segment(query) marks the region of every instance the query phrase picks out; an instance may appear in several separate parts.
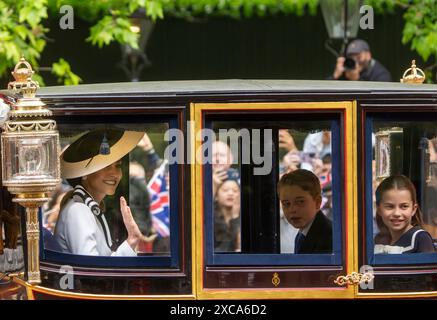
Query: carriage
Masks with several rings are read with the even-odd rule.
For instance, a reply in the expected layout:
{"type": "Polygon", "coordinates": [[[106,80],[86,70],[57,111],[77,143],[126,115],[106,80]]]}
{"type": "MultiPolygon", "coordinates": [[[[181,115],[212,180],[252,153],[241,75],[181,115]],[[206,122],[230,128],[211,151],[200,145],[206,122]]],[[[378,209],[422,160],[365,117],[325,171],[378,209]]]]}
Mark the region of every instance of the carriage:
{"type": "MultiPolygon", "coordinates": [[[[137,257],[82,256],[60,252],[50,245],[50,205],[39,210],[39,249],[41,284],[29,284],[27,272],[11,274],[1,280],[9,279],[29,299],[69,298],[78,299],[309,299],[423,298],[437,296],[437,253],[387,255],[374,253],[375,220],[374,189],[380,181],[391,174],[400,173],[409,177],[415,184],[424,216],[424,227],[437,239],[436,191],[437,139],[437,85],[368,82],[268,80],[207,80],[99,84],[41,88],[37,94],[52,112],[60,135],[61,147],[68,145],[73,139],[90,130],[112,128],[146,132],[153,146],[156,163],[150,170],[150,150],[135,150],[123,159],[123,174],[131,178],[134,163],[143,165],[143,176],[151,183],[158,178],[157,171],[164,172],[168,200],[166,204],[167,224],[159,231],[159,220],[153,226],[157,237],[144,245],[137,257]],[[333,227],[333,246],[331,254],[293,254],[284,242],[290,234],[284,231],[277,191],[278,178],[292,165],[287,157],[294,154],[297,166],[318,172],[322,184],[324,213],[331,219],[333,227]],[[216,247],[215,197],[213,164],[205,151],[215,139],[232,145],[233,160],[229,169],[238,172],[239,192],[239,216],[238,245],[230,251],[216,247]],[[329,138],[329,151],[323,153],[310,147],[310,137],[329,138]],[[294,147],[284,147],[283,134],[293,139],[294,147]]],[[[133,180],[123,179],[115,196],[106,203],[113,240],[119,243],[126,236],[115,199],[122,195],[135,204],[133,180]]],[[[28,250],[26,232],[21,232],[24,250],[28,250]]],[[[5,186],[1,191],[3,200],[9,198],[5,186]]],[[[12,91],[3,91],[3,95],[14,98],[12,91]]],[[[26,224],[24,213],[21,217],[22,231],[26,224]]],[[[56,196],[65,191],[60,184],[56,196]]],[[[1,210],[9,205],[4,201],[1,210]]],[[[30,264],[25,253],[25,264],[30,264]]]]}

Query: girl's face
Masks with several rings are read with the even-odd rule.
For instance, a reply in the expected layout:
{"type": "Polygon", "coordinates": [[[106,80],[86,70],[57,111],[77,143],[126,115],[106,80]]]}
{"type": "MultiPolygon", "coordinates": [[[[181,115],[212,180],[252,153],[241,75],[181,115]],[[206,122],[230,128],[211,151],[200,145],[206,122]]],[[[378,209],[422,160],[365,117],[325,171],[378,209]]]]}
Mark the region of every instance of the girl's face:
{"type": "Polygon", "coordinates": [[[89,175],[83,182],[84,186],[88,192],[92,195],[95,201],[100,202],[107,195],[113,195],[122,177],[121,160],[120,160],[94,173],[89,175]]]}
{"type": "Polygon", "coordinates": [[[386,190],[382,195],[382,197],[377,209],[377,213],[381,216],[383,222],[391,232],[399,233],[402,234],[409,230],[412,226],[411,221],[417,210],[418,204],[413,202],[410,191],[403,189],[399,190],[395,188],[390,190],[386,190]]]}
{"type": "Polygon", "coordinates": [[[226,181],[221,185],[217,191],[216,199],[218,203],[222,206],[227,208],[231,208],[235,205],[238,198],[239,197],[240,189],[236,181],[229,180],[227,181],[226,181]]]}

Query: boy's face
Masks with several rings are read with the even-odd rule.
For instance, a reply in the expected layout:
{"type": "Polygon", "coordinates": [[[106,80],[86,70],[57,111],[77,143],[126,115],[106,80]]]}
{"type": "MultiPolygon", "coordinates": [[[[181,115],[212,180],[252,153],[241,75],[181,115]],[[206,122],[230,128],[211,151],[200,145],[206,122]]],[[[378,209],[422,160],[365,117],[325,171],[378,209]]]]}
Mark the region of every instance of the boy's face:
{"type": "Polygon", "coordinates": [[[279,196],[283,211],[286,218],[288,222],[296,228],[302,229],[310,223],[315,217],[315,216],[320,209],[322,199],[320,195],[314,199],[310,194],[310,193],[295,185],[290,186],[282,186],[279,191],[279,196]]]}

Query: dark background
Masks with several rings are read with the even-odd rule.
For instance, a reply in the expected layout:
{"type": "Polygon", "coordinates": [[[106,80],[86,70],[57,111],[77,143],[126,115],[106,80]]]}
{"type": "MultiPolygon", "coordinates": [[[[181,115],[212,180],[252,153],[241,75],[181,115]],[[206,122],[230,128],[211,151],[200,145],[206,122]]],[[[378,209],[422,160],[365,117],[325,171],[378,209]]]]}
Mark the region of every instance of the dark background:
{"type": "MultiPolygon", "coordinates": [[[[328,36],[320,9],[316,16],[281,16],[235,20],[230,18],[212,18],[191,22],[179,19],[169,18],[158,21],[149,40],[146,52],[152,63],[151,67],[143,70],[141,80],[183,80],[206,79],[324,79],[333,72],[336,58],[323,46],[328,36]]],[[[41,67],[47,67],[62,57],[70,62],[72,70],[82,78],[84,83],[116,82],[129,81],[129,79],[119,66],[121,59],[121,47],[116,43],[99,49],[84,40],[89,36],[89,23],[75,18],[75,30],[61,30],[58,25],[59,17],[53,17],[50,21],[49,41],[41,59],[41,67]]],[[[410,51],[409,46],[401,44],[403,24],[402,12],[398,10],[397,14],[375,15],[375,30],[359,30],[358,37],[368,40],[374,57],[385,65],[392,74],[393,81],[398,81],[413,59],[418,60],[418,67],[424,67],[417,54],[410,51]]],[[[47,71],[41,73],[48,85],[56,85],[56,79],[47,71]]],[[[337,49],[342,44],[337,41],[337,49]]],[[[4,78],[2,82],[11,81],[4,78]]]]}

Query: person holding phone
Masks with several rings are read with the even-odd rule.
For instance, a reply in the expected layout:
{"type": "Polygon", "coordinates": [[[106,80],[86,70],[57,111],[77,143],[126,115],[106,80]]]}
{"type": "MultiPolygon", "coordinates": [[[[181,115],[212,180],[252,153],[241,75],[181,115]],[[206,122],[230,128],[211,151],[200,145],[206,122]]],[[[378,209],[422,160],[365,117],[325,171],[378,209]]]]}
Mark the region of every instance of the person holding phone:
{"type": "Polygon", "coordinates": [[[231,168],[233,161],[233,155],[230,147],[224,142],[217,140],[212,143],[212,158],[213,192],[213,196],[215,196],[218,188],[233,172],[237,170],[231,168]]]}

